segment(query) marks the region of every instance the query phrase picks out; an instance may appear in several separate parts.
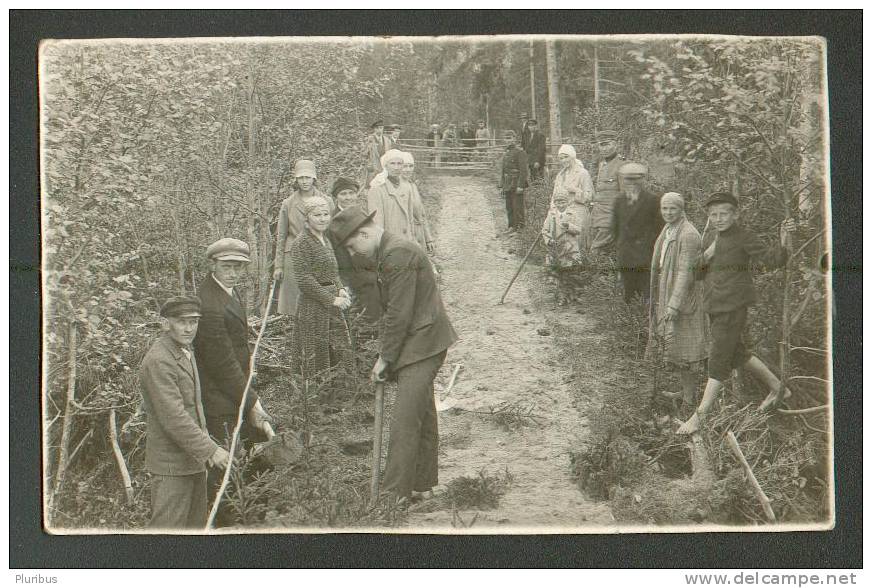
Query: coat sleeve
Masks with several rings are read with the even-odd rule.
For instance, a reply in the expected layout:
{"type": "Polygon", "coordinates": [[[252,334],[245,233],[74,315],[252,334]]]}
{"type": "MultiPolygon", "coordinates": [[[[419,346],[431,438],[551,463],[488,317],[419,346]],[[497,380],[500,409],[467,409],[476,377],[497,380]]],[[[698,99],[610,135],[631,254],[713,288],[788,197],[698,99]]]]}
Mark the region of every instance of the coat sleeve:
{"type": "MultiPolygon", "coordinates": [[[[248,366],[241,366],[237,359],[225,321],[225,308],[216,304],[204,305],[195,342],[197,363],[204,368],[220,393],[238,406],[242,399],[248,376],[248,366]]],[[[248,396],[245,409],[246,413],[257,400],[257,395],[251,391],[248,396]]]]}
{"type": "Polygon", "coordinates": [[[527,156],[525,152],[521,150],[522,151],[518,151],[520,173],[518,187],[521,188],[526,188],[528,185],[529,177],[528,160],[527,156]]]}
{"type": "Polygon", "coordinates": [[[293,243],[290,253],[293,268],[294,276],[301,293],[314,299],[324,306],[330,307],[339,291],[337,285],[324,286],[320,285],[313,274],[311,266],[314,257],[314,253],[309,246],[308,239],[304,234],[293,243]]]}
{"type": "Polygon", "coordinates": [[[382,319],[382,328],[380,340],[380,355],[391,367],[398,359],[414,316],[414,304],[416,292],[418,256],[413,251],[403,248],[398,248],[389,252],[383,262],[381,275],[386,293],[385,310],[382,319]]]}
{"type": "Polygon", "coordinates": [[[566,230],[566,232],[573,235],[577,235],[581,232],[582,228],[578,221],[580,220],[578,215],[576,211],[569,207],[563,217],[568,223],[568,227],[566,230]]]}
{"type": "Polygon", "coordinates": [[[375,212],[376,213],[373,218],[373,222],[384,228],[384,216],[382,202],[382,195],[381,195],[383,188],[379,185],[378,187],[370,189],[367,194],[367,209],[369,213],[375,212]]]}
{"type": "Polygon", "coordinates": [[[583,204],[588,204],[592,202],[594,197],[594,186],[590,174],[585,168],[580,171],[580,180],[581,197],[580,202],[583,204]]]}
{"type": "Polygon", "coordinates": [[[778,242],[771,246],[767,246],[759,237],[749,231],[746,234],[746,238],[743,246],[746,253],[748,254],[752,261],[763,266],[767,269],[771,270],[783,267],[787,262],[789,255],[787,250],[778,242]]]}
{"type": "Polygon", "coordinates": [[[542,234],[546,245],[548,245],[556,236],[554,207],[548,209],[548,211],[544,220],[542,228],[542,234]]]}
{"type": "Polygon", "coordinates": [[[284,262],[284,244],[287,238],[289,229],[288,218],[288,206],[286,201],[282,203],[279,214],[278,221],[274,269],[282,269],[284,262]]]}
{"type": "Polygon", "coordinates": [[[149,398],[153,417],[159,422],[161,427],[175,444],[199,462],[204,463],[211,457],[218,446],[190,415],[185,408],[178,382],[178,365],[168,358],[145,362],[142,366],[141,379],[144,390],[149,398]]]}
{"type": "Polygon", "coordinates": [[[694,284],[693,270],[701,252],[701,238],[691,231],[684,231],[679,242],[675,242],[680,254],[675,261],[672,292],[667,305],[674,310],[681,311],[684,304],[694,284]]]}
{"type": "Polygon", "coordinates": [[[413,192],[413,216],[422,226],[425,242],[425,243],[429,243],[433,241],[433,237],[431,233],[425,207],[424,207],[420,192],[415,184],[412,184],[413,192]]]}

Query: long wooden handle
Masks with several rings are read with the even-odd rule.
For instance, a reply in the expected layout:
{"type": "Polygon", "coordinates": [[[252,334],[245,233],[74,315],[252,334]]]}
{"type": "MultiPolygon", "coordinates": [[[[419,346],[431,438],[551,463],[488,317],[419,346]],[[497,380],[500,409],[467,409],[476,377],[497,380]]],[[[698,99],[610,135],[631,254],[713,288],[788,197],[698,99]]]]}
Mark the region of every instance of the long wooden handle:
{"type": "Polygon", "coordinates": [[[731,450],[740,462],[748,478],[754,492],[763,509],[767,519],[770,522],[775,522],[776,518],[774,512],[771,507],[770,501],[762,489],[758,481],[744,455],[732,431],[728,431],[726,437],[731,450]]]}
{"type": "Polygon", "coordinates": [[[542,234],[540,231],[536,238],[529,248],[520,265],[513,276],[502,295],[499,301],[499,304],[503,304],[505,298],[514,282],[522,270],[536,246],[542,238],[542,234]]]}
{"type": "Polygon", "coordinates": [[[372,468],[370,492],[370,507],[375,506],[379,495],[383,426],[384,400],[384,382],[376,382],[375,387],[375,398],[374,429],[372,463],[372,468]]]}
{"type": "Polygon", "coordinates": [[[233,465],[233,461],[238,443],[240,431],[244,413],[244,409],[255,372],[255,366],[258,350],[268,322],[267,320],[271,307],[277,281],[273,280],[269,293],[263,315],[260,331],[250,358],[248,377],[240,403],[235,427],[231,439],[228,464],[225,470],[221,485],[215,497],[206,525],[206,529],[212,528],[221,501],[228,485],[233,465]]]}

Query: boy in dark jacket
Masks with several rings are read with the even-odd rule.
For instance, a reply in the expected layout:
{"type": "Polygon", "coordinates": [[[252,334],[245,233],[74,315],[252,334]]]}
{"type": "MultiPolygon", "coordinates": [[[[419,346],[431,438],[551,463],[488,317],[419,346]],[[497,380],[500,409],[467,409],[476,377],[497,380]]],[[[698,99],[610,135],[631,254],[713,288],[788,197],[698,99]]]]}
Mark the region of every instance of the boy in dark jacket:
{"type": "Polygon", "coordinates": [[[524,190],[528,184],[528,161],[525,152],[517,147],[517,139],[514,131],[509,130],[504,133],[504,138],[508,144],[502,160],[500,182],[499,187],[505,198],[509,232],[522,229],[524,222],[524,190]]]}
{"type": "Polygon", "coordinates": [[[716,193],[711,195],[706,203],[709,222],[716,230],[703,236],[703,253],[696,269],[696,278],[704,280],[703,303],[710,320],[712,342],[708,362],[708,379],[702,400],[695,413],[678,429],[677,434],[692,434],[698,430],[700,418],[712,408],[723,388],[723,382],[730,377],[733,368],[744,367],[767,386],[771,392],[760,406],[764,411],[792,394],[764,363],[746,348],[743,339],[747,318],[747,309],[756,301],[751,266],[752,260],[769,268],[783,267],[789,258],[788,235],[796,228],[793,220],[783,221],[780,231],[780,243],[769,248],[755,235],[737,224],[739,213],[737,199],[730,193],[716,193]]]}

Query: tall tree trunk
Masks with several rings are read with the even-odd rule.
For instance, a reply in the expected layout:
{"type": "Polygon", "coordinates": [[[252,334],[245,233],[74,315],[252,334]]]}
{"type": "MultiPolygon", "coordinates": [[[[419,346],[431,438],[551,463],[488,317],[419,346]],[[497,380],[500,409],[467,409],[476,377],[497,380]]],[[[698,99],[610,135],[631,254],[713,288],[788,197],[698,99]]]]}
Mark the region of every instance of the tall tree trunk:
{"type": "Polygon", "coordinates": [[[560,145],[562,142],[562,129],[560,112],[559,91],[559,79],[557,67],[557,60],[555,43],[552,39],[545,42],[546,52],[546,59],[548,82],[549,89],[548,93],[550,118],[550,137],[552,145],[560,145]]]}
{"type": "Polygon", "coordinates": [[[534,47],[532,39],[529,43],[529,70],[530,82],[531,104],[530,118],[535,119],[536,117],[536,102],[535,79],[534,56],[534,47]]]}
{"type": "Polygon", "coordinates": [[[598,50],[596,45],[594,45],[593,52],[593,78],[594,100],[594,104],[596,127],[594,130],[595,134],[598,130],[599,122],[599,114],[600,110],[599,106],[600,102],[599,73],[599,67],[598,50]]]}
{"type": "MultiPolygon", "coordinates": [[[[259,253],[259,243],[256,230],[257,216],[254,212],[259,210],[256,187],[256,107],[255,68],[252,62],[249,68],[248,81],[249,81],[248,94],[248,155],[246,181],[246,196],[248,211],[246,224],[248,245],[253,258],[251,261],[259,277],[263,271],[261,257],[259,253]]],[[[259,308],[263,295],[258,291],[258,297],[253,303],[259,308]]]]}

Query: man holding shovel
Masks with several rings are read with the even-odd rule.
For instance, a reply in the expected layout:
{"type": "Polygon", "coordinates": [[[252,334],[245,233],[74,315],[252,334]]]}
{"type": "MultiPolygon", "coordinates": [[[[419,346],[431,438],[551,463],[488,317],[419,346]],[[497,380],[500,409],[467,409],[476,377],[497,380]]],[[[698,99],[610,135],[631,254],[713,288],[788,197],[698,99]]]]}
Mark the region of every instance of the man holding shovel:
{"type": "MultiPolygon", "coordinates": [[[[420,494],[429,490],[438,483],[438,433],[433,381],[445,358],[448,349],[458,338],[447,316],[428,257],[418,244],[387,232],[373,221],[374,212],[367,214],[357,207],[342,211],[333,218],[330,229],[335,243],[347,249],[351,255],[357,254],[367,257],[376,264],[378,285],[382,307],[382,322],[380,332],[380,353],[372,371],[372,378],[378,385],[389,379],[397,381],[397,396],[393,411],[383,487],[398,504],[407,503],[420,494]]],[[[375,454],[374,462],[377,469],[379,456],[375,454]]]]}

